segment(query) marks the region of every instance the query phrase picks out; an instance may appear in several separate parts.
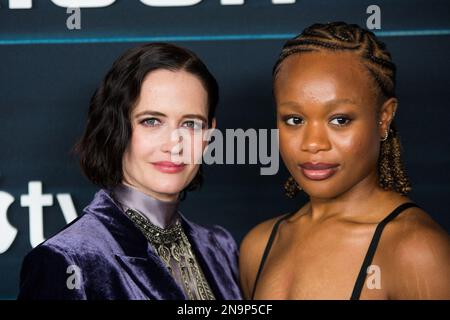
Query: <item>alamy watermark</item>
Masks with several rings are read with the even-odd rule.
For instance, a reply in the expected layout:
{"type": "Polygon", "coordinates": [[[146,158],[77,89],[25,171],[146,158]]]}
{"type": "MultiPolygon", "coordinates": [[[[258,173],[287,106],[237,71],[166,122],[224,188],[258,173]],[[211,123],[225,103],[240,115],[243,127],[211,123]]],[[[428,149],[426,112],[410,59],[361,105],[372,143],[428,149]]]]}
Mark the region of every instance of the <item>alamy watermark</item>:
{"type": "Polygon", "coordinates": [[[67,8],[66,11],[67,14],[70,14],[66,21],[66,26],[68,30],[81,30],[81,9],[79,8],[67,8]]]}
{"type": "Polygon", "coordinates": [[[381,268],[377,265],[370,265],[367,269],[367,275],[366,284],[367,288],[371,290],[376,289],[381,289],[381,268]]]}
{"type": "Polygon", "coordinates": [[[366,19],[366,25],[367,29],[372,30],[377,30],[381,29],[381,8],[377,5],[371,5],[367,7],[366,12],[366,13],[371,15],[366,19]]]}
{"type": "Polygon", "coordinates": [[[225,134],[221,131],[217,129],[199,130],[193,134],[188,130],[183,128],[172,131],[170,139],[174,144],[171,150],[171,161],[178,163],[194,164],[260,164],[264,166],[260,168],[260,175],[275,175],[279,169],[279,138],[278,129],[248,129],[244,131],[243,129],[226,129],[225,134]],[[209,143],[203,152],[204,143],[209,143]]]}
{"type": "Polygon", "coordinates": [[[67,268],[66,273],[69,274],[69,275],[66,281],[66,287],[70,290],[72,290],[77,289],[77,290],[81,289],[82,281],[82,273],[80,268],[76,265],[69,265],[67,268]]]}

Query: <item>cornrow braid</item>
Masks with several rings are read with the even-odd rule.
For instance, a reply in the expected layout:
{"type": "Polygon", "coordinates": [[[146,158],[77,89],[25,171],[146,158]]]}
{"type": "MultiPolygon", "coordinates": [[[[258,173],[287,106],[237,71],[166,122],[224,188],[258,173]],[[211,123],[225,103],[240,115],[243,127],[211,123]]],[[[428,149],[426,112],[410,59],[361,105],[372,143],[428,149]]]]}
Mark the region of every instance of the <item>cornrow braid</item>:
{"type": "MultiPolygon", "coordinates": [[[[364,29],[355,24],[348,24],[344,22],[334,22],[325,24],[314,24],[304,30],[301,34],[286,42],[278,59],[273,68],[273,78],[275,79],[284,60],[291,55],[319,51],[346,51],[353,52],[360,57],[363,64],[374,80],[379,90],[379,99],[380,105],[389,98],[396,97],[395,91],[396,79],[396,68],[384,43],[377,39],[374,33],[364,29]]],[[[395,122],[391,122],[387,140],[381,142],[378,164],[379,184],[383,189],[396,191],[402,194],[406,194],[411,191],[411,186],[401,159],[401,145],[395,122]]],[[[297,183],[290,179],[287,183],[297,183]]],[[[293,186],[290,190],[299,190],[293,186]]]]}

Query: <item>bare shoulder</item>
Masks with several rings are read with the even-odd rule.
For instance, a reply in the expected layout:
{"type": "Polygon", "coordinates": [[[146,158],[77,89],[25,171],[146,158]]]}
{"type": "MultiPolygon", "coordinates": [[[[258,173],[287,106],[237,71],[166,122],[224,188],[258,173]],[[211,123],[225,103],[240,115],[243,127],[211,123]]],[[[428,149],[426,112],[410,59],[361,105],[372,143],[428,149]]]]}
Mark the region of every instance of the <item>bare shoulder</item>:
{"type": "Polygon", "coordinates": [[[395,219],[386,228],[385,249],[384,251],[391,268],[393,276],[391,295],[396,298],[403,299],[450,299],[450,238],[447,232],[442,228],[423,210],[419,208],[410,208],[395,219]]]}
{"type": "Polygon", "coordinates": [[[415,258],[423,258],[423,253],[429,252],[432,248],[434,253],[450,253],[450,238],[447,232],[432,219],[430,215],[420,208],[410,208],[408,211],[400,215],[389,224],[390,230],[390,239],[394,248],[406,258],[404,255],[415,258]],[[422,253],[419,257],[415,257],[418,253],[422,253]]]}
{"type": "Polygon", "coordinates": [[[257,225],[250,230],[246,235],[242,241],[241,245],[241,249],[250,249],[252,250],[258,247],[265,247],[264,240],[268,240],[270,234],[275,224],[283,215],[278,216],[262,222],[257,225]]]}
{"type": "Polygon", "coordinates": [[[276,222],[285,215],[281,215],[260,223],[251,229],[246,235],[242,241],[240,247],[239,261],[240,277],[241,286],[244,293],[244,298],[249,299],[251,294],[261,260],[271,232],[276,222]]]}

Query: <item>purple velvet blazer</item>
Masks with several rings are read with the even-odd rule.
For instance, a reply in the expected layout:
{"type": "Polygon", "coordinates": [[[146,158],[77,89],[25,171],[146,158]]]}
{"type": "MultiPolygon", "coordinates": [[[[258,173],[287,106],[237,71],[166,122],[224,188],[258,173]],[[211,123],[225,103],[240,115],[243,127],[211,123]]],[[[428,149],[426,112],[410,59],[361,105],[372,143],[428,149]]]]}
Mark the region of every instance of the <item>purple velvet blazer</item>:
{"type": "MultiPolygon", "coordinates": [[[[173,279],[163,263],[141,232],[133,223],[116,205],[106,190],[99,190],[90,204],[84,209],[83,214],[58,233],[32,250],[24,259],[20,277],[20,290],[18,299],[179,299],[187,299],[183,291],[173,279]]],[[[220,300],[241,299],[241,294],[238,282],[238,270],[237,263],[238,253],[236,243],[228,231],[218,226],[206,228],[191,222],[182,216],[182,224],[197,259],[216,298],[220,300]]]]}

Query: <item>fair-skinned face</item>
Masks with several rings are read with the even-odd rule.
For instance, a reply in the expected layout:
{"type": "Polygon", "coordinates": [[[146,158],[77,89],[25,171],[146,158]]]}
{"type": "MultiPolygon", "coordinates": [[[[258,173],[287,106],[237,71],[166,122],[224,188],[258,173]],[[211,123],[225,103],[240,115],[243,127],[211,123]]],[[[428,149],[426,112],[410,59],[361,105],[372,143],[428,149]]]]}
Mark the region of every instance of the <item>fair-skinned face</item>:
{"type": "Polygon", "coordinates": [[[379,114],[374,81],[356,55],[352,53],[313,52],[290,56],[283,62],[275,79],[274,90],[277,109],[277,125],[280,136],[280,152],[285,164],[296,181],[312,199],[333,199],[355,188],[376,189],[378,184],[377,163],[380,147],[380,140],[385,134],[396,108],[397,100],[393,98],[389,99],[382,105],[379,114]]]}
{"type": "MultiPolygon", "coordinates": [[[[204,130],[208,129],[208,95],[203,85],[197,76],[185,71],[172,71],[161,69],[152,72],[147,75],[142,85],[140,94],[130,116],[132,131],[131,139],[123,157],[123,183],[133,187],[144,193],[163,201],[173,201],[177,199],[179,194],[194,178],[199,168],[199,161],[207,144],[202,138],[204,130]],[[179,148],[181,139],[189,141],[188,146],[183,142],[183,148],[179,148]],[[184,157],[188,152],[190,160],[184,157]]],[[[215,128],[215,119],[213,119],[211,128],[215,128]]]]}

